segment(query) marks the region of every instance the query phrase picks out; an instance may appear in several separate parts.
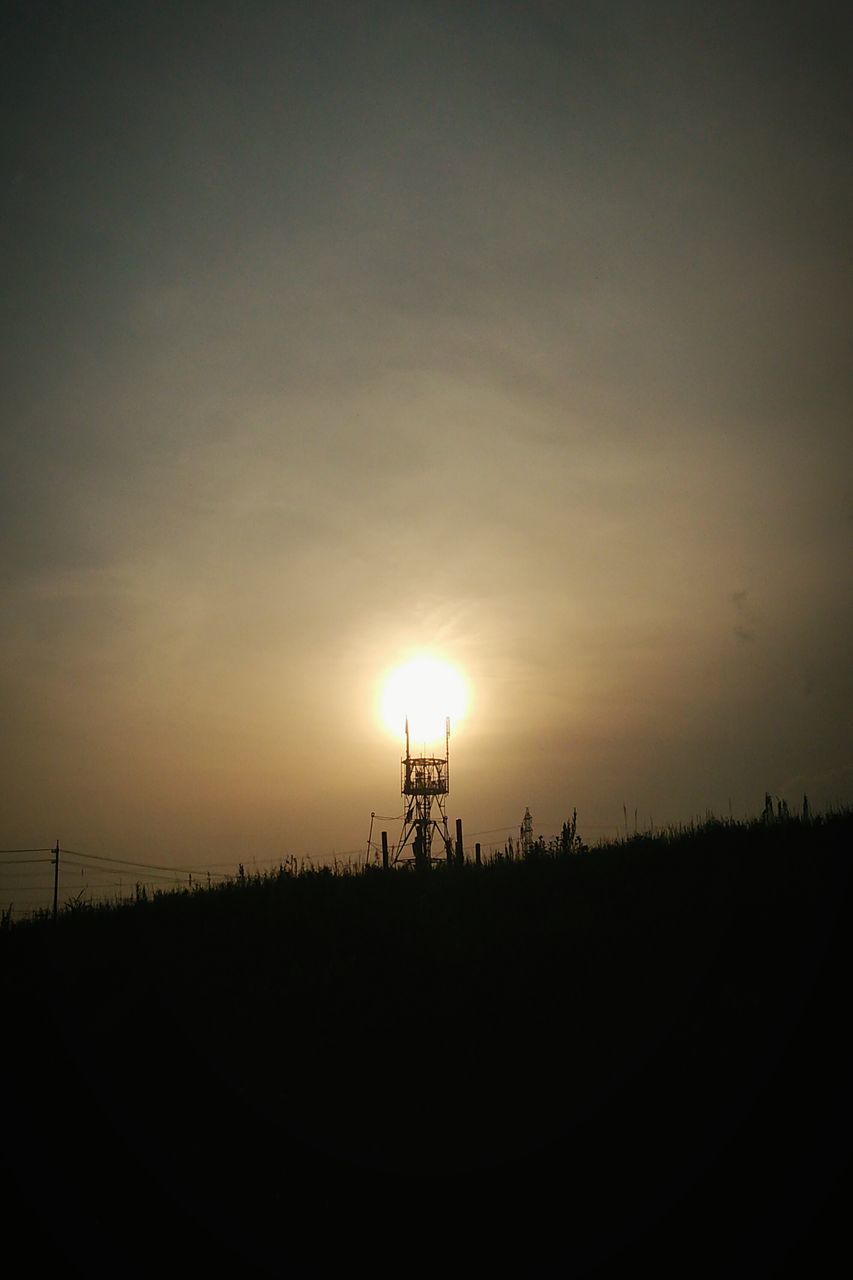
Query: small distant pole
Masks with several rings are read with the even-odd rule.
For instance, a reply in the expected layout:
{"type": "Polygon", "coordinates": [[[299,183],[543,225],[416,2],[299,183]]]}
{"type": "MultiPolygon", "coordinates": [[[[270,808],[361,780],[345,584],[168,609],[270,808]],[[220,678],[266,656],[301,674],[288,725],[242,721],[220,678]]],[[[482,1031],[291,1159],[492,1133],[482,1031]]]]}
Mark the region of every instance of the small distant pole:
{"type": "Polygon", "coordinates": [[[388,834],[387,831],[382,831],[381,834],[382,858],[382,867],[384,871],[388,871],[389,865],[388,834]]]}
{"type": "Polygon", "coordinates": [[[54,855],[54,865],[55,869],[54,880],[53,915],[54,923],[57,919],[58,903],[59,863],[60,861],[60,842],[58,837],[53,851],[54,855]]]}
{"type": "Polygon", "coordinates": [[[477,867],[481,866],[481,846],[480,842],[475,842],[475,863],[477,867]]]}
{"type": "Polygon", "coordinates": [[[464,865],[464,846],[463,841],[462,818],[456,818],[456,862],[458,866],[464,865]]]}

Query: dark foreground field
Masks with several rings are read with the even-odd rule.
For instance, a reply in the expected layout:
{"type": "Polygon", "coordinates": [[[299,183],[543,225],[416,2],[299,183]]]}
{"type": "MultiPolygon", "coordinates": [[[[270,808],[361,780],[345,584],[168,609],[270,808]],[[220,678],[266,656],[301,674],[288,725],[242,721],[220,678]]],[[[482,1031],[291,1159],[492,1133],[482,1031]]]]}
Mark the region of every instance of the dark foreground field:
{"type": "Polygon", "coordinates": [[[853,819],[848,813],[804,823],[726,824],[557,859],[415,873],[287,876],[16,928],[3,935],[3,1135],[5,1252],[21,1243],[33,1275],[42,1261],[69,1275],[380,1273],[627,1275],[646,1264],[659,1275],[827,1275],[835,1247],[847,1262],[845,1177],[851,1140],[849,1022],[849,860],[853,819]]]}

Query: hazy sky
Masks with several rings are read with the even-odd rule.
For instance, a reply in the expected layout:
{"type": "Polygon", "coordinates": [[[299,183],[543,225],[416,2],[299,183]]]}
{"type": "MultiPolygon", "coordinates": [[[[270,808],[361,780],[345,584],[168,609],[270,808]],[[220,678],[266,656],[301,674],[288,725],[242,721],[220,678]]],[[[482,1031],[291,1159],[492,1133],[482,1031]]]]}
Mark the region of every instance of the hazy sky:
{"type": "Polygon", "coordinates": [[[5,4],[2,37],[4,117],[2,297],[2,847],[50,844],[179,860],[363,848],[371,811],[399,813],[399,744],[378,723],[380,678],[417,649],[458,664],[471,683],[472,710],[453,738],[449,814],[474,831],[518,822],[529,804],[537,832],[550,836],[577,805],[580,831],[592,840],[638,810],[639,824],[761,808],[765,791],[818,805],[853,799],[851,673],[851,90],[853,31],[848,6],[814,3],[593,2],[91,3],[5,4]]]}

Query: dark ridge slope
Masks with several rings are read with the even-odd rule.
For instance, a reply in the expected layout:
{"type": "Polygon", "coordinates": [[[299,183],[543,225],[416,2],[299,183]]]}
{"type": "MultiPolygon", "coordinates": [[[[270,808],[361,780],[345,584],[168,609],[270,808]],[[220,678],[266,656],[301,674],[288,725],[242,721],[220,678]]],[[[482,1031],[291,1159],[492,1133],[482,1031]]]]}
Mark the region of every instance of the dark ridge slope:
{"type": "Polygon", "coordinates": [[[16,1224],[73,1274],[115,1273],[149,1275],[154,1268],[238,1274],[322,1273],[342,1262],[391,1273],[435,1265],[616,1276],[645,1261],[664,1274],[778,1275],[820,1271],[841,1235],[840,1197],[850,1138],[847,1038],[850,814],[808,823],[722,824],[569,857],[431,873],[284,876],[112,910],[62,916],[56,925],[17,927],[3,937],[7,1122],[4,1155],[16,1224]]]}

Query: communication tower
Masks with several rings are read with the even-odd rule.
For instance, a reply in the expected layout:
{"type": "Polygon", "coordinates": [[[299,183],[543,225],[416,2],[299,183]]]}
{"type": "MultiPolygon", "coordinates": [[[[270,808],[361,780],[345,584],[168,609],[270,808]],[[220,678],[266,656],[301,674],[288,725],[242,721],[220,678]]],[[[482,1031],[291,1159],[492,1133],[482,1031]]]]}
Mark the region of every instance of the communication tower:
{"type": "Polygon", "coordinates": [[[445,798],[449,791],[449,754],[450,718],[446,717],[445,756],[411,755],[408,716],[405,723],[406,754],[401,763],[401,793],[408,800],[400,838],[394,849],[393,862],[408,861],[406,850],[411,847],[411,856],[417,869],[428,867],[434,859],[432,853],[433,836],[436,832],[443,848],[441,856],[451,861],[452,850],[445,805],[445,798]]]}
{"type": "Polygon", "coordinates": [[[526,807],[524,816],[519,831],[521,851],[523,856],[528,857],[532,852],[534,843],[533,832],[533,820],[528,806],[526,807]]]}

